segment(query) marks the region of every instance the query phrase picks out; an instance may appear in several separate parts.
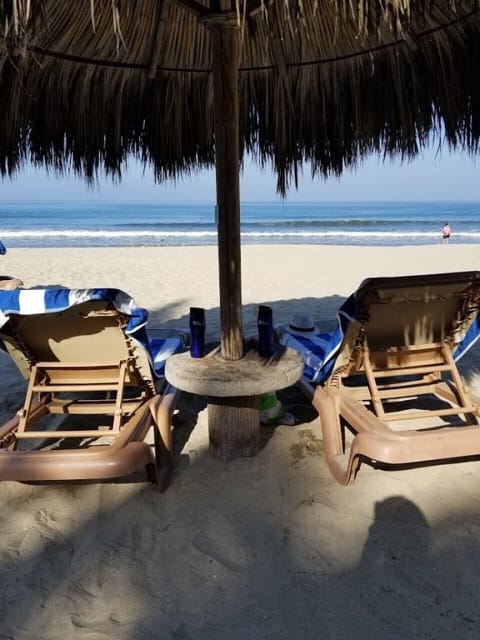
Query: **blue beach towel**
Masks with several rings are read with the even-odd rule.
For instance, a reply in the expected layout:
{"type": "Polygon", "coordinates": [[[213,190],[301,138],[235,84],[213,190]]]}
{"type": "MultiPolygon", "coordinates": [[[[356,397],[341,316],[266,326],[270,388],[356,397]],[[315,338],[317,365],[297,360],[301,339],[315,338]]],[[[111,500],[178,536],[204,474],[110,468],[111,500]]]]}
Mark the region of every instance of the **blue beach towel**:
{"type": "Polygon", "coordinates": [[[148,321],[148,310],[137,306],[133,298],[121,290],[110,288],[72,289],[56,287],[26,289],[0,290],[0,328],[4,326],[8,321],[10,314],[29,315],[59,312],[88,301],[106,301],[110,303],[121,313],[127,316],[128,320],[125,332],[146,351],[150,361],[152,369],[157,377],[164,377],[165,362],[170,355],[183,351],[185,347],[185,335],[177,335],[170,337],[149,339],[146,330],[146,325],[148,321]]]}
{"type": "Polygon", "coordinates": [[[278,329],[280,343],[300,352],[304,359],[304,377],[310,382],[316,384],[322,384],[331,374],[347,328],[354,317],[355,307],[355,297],[353,293],[342,305],[337,312],[337,325],[332,333],[318,333],[314,335],[304,336],[289,333],[288,326],[283,326],[278,329]]]}

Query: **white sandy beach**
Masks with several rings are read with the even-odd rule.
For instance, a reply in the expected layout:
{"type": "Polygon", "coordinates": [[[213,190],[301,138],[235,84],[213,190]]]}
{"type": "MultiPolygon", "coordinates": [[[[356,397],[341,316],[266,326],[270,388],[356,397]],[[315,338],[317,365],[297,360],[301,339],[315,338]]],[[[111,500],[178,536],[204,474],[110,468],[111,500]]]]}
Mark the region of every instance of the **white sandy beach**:
{"type": "MultiPolygon", "coordinates": [[[[323,457],[318,419],[308,405],[297,407],[303,423],[264,430],[263,446],[257,457],[224,463],[210,457],[203,400],[186,395],[181,400],[174,433],[177,463],[170,488],[163,494],[146,483],[125,481],[93,484],[35,485],[0,482],[0,640],[54,640],[58,638],[92,640],[246,640],[330,640],[479,638],[478,567],[480,561],[480,461],[403,471],[379,471],[364,464],[353,487],[340,487],[330,475],[323,457]]],[[[254,335],[257,304],[271,304],[276,323],[288,322],[295,311],[310,311],[321,328],[331,328],[339,304],[368,276],[471,270],[480,267],[480,245],[440,245],[424,247],[246,246],[242,251],[244,334],[254,335]]],[[[58,284],[70,287],[119,287],[151,311],[150,328],[188,325],[189,306],[206,307],[208,340],[217,339],[219,327],[216,247],[164,247],[158,248],[66,249],[10,249],[1,260],[0,272],[21,278],[27,286],[58,284]]],[[[1,361],[0,417],[5,421],[21,404],[24,382],[9,361],[1,361]]],[[[460,365],[463,375],[480,396],[480,349],[477,344],[460,365]]]]}

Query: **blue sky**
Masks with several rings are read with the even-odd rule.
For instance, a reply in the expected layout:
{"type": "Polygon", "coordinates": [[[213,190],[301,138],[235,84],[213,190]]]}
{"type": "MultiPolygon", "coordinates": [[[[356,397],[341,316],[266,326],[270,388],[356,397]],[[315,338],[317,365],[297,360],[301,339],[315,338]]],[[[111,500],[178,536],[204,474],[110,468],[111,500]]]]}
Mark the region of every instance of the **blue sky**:
{"type": "MultiPolygon", "coordinates": [[[[443,152],[439,155],[432,149],[426,151],[423,156],[410,163],[383,162],[374,157],[368,159],[354,172],[347,170],[341,178],[317,179],[313,181],[310,177],[309,167],[305,167],[298,191],[292,187],[287,195],[287,202],[311,201],[414,200],[480,200],[479,164],[465,154],[443,152]]],[[[142,168],[132,160],[120,184],[114,184],[108,179],[102,179],[97,187],[90,190],[82,179],[73,177],[60,177],[30,168],[18,173],[14,180],[7,179],[0,182],[0,202],[43,201],[89,201],[155,203],[189,202],[215,203],[215,180],[213,171],[194,174],[178,182],[155,185],[150,171],[143,172],[142,168]]],[[[270,171],[261,171],[248,161],[243,173],[241,184],[241,201],[270,202],[278,200],[275,177],[270,171]]]]}

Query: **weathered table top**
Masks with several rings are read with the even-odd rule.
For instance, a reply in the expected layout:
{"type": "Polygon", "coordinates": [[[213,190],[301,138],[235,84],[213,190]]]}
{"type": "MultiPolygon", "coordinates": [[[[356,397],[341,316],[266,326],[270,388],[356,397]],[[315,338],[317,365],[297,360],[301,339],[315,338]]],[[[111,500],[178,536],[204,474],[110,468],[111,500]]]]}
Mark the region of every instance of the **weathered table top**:
{"type": "Polygon", "coordinates": [[[242,360],[230,361],[224,360],[218,351],[201,358],[192,358],[189,352],[173,355],[167,359],[165,375],[168,382],[181,390],[200,395],[216,397],[227,397],[256,396],[285,388],[294,384],[299,380],[303,372],[304,363],[300,354],[292,349],[287,348],[278,352],[270,359],[260,358],[257,352],[252,350],[246,353],[242,360]]]}

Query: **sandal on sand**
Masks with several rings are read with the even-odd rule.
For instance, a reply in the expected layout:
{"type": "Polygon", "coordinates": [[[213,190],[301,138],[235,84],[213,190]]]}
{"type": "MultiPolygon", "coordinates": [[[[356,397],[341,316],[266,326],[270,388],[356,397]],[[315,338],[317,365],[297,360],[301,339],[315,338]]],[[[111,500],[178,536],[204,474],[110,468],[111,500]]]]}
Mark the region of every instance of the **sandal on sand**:
{"type": "Polygon", "coordinates": [[[278,423],[279,424],[289,426],[294,426],[299,423],[299,422],[295,415],[289,412],[286,412],[283,416],[278,423]]]}

